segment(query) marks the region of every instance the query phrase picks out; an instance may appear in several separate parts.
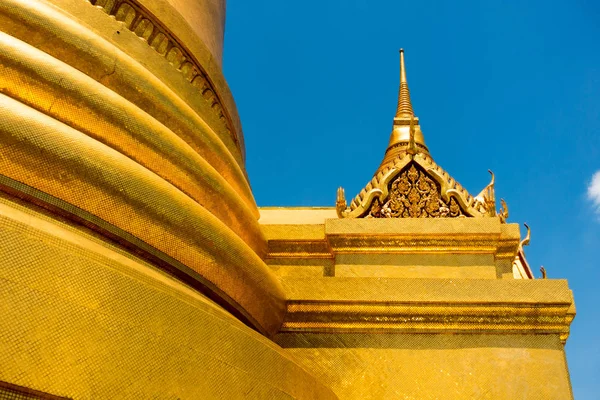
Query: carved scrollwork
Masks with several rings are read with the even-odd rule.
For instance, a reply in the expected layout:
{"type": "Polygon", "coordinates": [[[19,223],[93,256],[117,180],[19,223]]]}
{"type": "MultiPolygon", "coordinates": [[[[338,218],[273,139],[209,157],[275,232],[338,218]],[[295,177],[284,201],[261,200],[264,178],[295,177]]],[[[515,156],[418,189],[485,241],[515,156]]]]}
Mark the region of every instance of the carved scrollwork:
{"type": "Polygon", "coordinates": [[[217,95],[217,91],[213,84],[209,82],[208,75],[201,65],[167,27],[162,24],[157,16],[153,15],[142,6],[138,0],[86,0],[117,20],[123,22],[124,27],[146,41],[146,43],[169,62],[176,69],[183,74],[184,78],[196,88],[212,109],[213,114],[220,122],[231,137],[236,146],[240,146],[240,142],[234,127],[226,114],[224,106],[217,95]]]}
{"type": "Polygon", "coordinates": [[[415,163],[411,163],[409,167],[405,169],[395,178],[390,182],[387,199],[382,199],[375,197],[365,217],[380,218],[433,218],[456,217],[464,216],[463,211],[453,196],[447,202],[442,199],[439,184],[415,163]]]}
{"type": "Polygon", "coordinates": [[[501,223],[506,223],[506,221],[509,215],[507,205],[504,199],[501,199],[501,208],[498,212],[497,214],[500,219],[501,223]]]}
{"type": "Polygon", "coordinates": [[[337,191],[336,211],[339,218],[343,218],[345,215],[347,207],[347,202],[346,202],[344,189],[340,186],[337,191]]]}

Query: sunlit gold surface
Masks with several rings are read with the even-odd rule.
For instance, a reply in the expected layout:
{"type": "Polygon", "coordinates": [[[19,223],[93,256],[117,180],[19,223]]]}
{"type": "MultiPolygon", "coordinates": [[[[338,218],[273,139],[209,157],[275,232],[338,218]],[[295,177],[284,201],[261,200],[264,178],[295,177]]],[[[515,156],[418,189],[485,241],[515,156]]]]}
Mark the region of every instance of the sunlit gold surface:
{"type": "Polygon", "coordinates": [[[121,152],[170,182],[216,215],[259,253],[263,244],[258,226],[255,222],[255,211],[250,199],[244,202],[229,183],[187,143],[170,130],[142,110],[81,72],[14,38],[0,32],[0,83],[2,92],[41,111],[121,152]]]}
{"type": "Polygon", "coordinates": [[[2,153],[0,168],[6,176],[34,187],[77,206],[130,233],[192,268],[225,291],[255,317],[267,332],[277,329],[279,319],[283,312],[283,296],[275,281],[268,279],[269,273],[261,259],[228,228],[204,208],[168,183],[130,159],[81,133],[11,99],[0,94],[0,146],[2,153]],[[261,302],[256,302],[256,293],[261,293],[261,302]]]}
{"type": "MultiPolygon", "coordinates": [[[[222,58],[224,34],[225,28],[225,18],[226,0],[175,0],[157,1],[139,0],[140,3],[154,10],[154,15],[160,15],[159,10],[167,8],[160,3],[168,2],[185,20],[192,30],[211,51],[215,60],[220,63],[222,58]]],[[[174,26],[170,23],[169,26],[174,26]]]]}
{"type": "Polygon", "coordinates": [[[181,137],[233,184],[239,187],[242,196],[251,197],[250,191],[245,180],[241,150],[232,144],[228,147],[224,142],[231,139],[228,132],[219,132],[220,125],[206,123],[218,117],[210,103],[198,94],[198,89],[184,79],[183,74],[177,72],[167,60],[133,33],[125,29],[122,23],[113,19],[86,1],[74,0],[55,0],[61,5],[95,28],[93,31],[62,11],[41,0],[5,0],[0,3],[0,25],[3,31],[47,53],[81,71],[135,104],[181,137]]]}
{"type": "Polygon", "coordinates": [[[237,399],[248,398],[271,399],[335,399],[333,392],[315,379],[284,351],[263,336],[244,325],[211,301],[148,263],[79,228],[75,228],[0,196],[0,357],[0,380],[53,394],[76,399],[177,399],[237,399]]]}
{"type": "Polygon", "coordinates": [[[438,165],[433,161],[425,144],[418,120],[414,115],[408,87],[403,50],[400,50],[400,84],[397,109],[389,144],[382,162],[369,183],[347,206],[343,189],[339,187],[336,204],[336,210],[340,218],[415,218],[430,217],[435,218],[458,217],[496,217],[493,184],[488,186],[476,197],[471,196],[463,187],[438,165]]]}
{"type": "Polygon", "coordinates": [[[335,207],[327,211],[319,209],[263,209],[260,220],[268,243],[267,263],[281,279],[287,299],[285,319],[275,341],[294,355],[341,398],[461,399],[479,398],[492,399],[570,399],[572,394],[563,345],[568,337],[575,310],[572,294],[565,281],[533,280],[522,249],[530,237],[521,240],[518,224],[509,224],[506,203],[496,212],[494,179],[474,198],[434,161],[429,154],[412,107],[406,76],[404,54],[401,50],[400,89],[394,127],[385,157],[371,181],[348,205],[343,188],[338,189],[335,207]]]}
{"type": "Polygon", "coordinates": [[[388,150],[372,181],[347,205],[343,189],[339,189],[335,208],[257,208],[245,173],[243,136],[235,105],[221,71],[224,0],[1,0],[0,7],[0,253],[0,382],[73,398],[130,398],[467,399],[572,399],[563,345],[575,314],[573,296],[564,280],[532,280],[517,224],[507,223],[507,205],[496,213],[494,178],[475,198],[432,160],[410,99],[402,51],[398,103],[388,150]],[[409,212],[390,213],[392,202],[405,201],[409,212]]]}
{"type": "Polygon", "coordinates": [[[565,281],[555,280],[468,280],[432,279],[424,280],[377,278],[320,278],[286,278],[282,280],[288,296],[287,314],[281,332],[373,332],[420,333],[529,334],[558,334],[563,342],[567,339],[574,309],[572,309],[572,295],[565,281]]]}
{"type": "Polygon", "coordinates": [[[398,100],[397,110],[394,118],[393,129],[386,154],[386,160],[390,159],[401,150],[406,151],[410,141],[411,132],[414,122],[414,141],[421,151],[428,152],[425,142],[423,134],[420,129],[419,122],[414,113],[407,81],[406,70],[404,56],[404,50],[400,49],[400,78],[398,100]]]}
{"type": "MultiPolygon", "coordinates": [[[[139,240],[194,271],[227,304],[246,316],[256,328],[272,335],[280,325],[285,307],[282,291],[261,258],[266,252],[266,243],[257,223],[258,212],[245,174],[240,144],[232,143],[230,133],[223,132],[217,110],[198,93],[199,89],[186,79],[185,69],[173,65],[132,31],[87,1],[57,0],[53,3],[41,0],[7,0],[0,3],[2,122],[2,155],[0,159],[0,174],[66,202],[119,229],[132,238],[117,236],[117,240],[131,244],[131,238],[139,240]]],[[[211,90],[220,91],[224,83],[219,81],[220,70],[209,62],[204,74],[216,76],[211,90]]],[[[191,43],[189,31],[176,27],[192,47],[187,49],[205,61],[197,44],[191,43]]],[[[177,20],[177,11],[164,9],[166,20],[177,20]]],[[[218,97],[227,98],[231,95],[224,89],[218,97]]],[[[36,202],[45,203],[44,197],[34,196],[36,202]]],[[[241,131],[232,125],[232,131],[241,136],[241,131]]]]}
{"type": "Polygon", "coordinates": [[[321,224],[303,224],[297,223],[302,218],[294,216],[294,211],[305,220],[310,220],[309,210],[289,209],[280,214],[279,222],[275,220],[275,210],[265,210],[267,217],[261,219],[263,231],[268,241],[268,261],[270,265],[284,265],[288,259],[335,259],[335,276],[383,276],[425,278],[430,277],[493,279],[512,272],[511,266],[519,247],[519,227],[515,224],[501,224],[497,218],[453,219],[325,219],[334,215],[332,209],[329,215],[317,209],[315,215],[321,215],[321,224]]]}
{"type": "MultiPolygon", "coordinates": [[[[164,20],[171,16],[175,19],[177,14],[165,12],[168,3],[164,0],[155,1],[123,0],[118,3],[104,0],[87,0],[93,5],[102,10],[122,23],[122,27],[139,37],[145,40],[147,44],[170,63],[174,69],[180,72],[186,81],[192,85],[213,110],[213,114],[218,118],[217,124],[222,124],[225,130],[239,149],[243,151],[243,138],[236,133],[241,129],[238,122],[232,121],[230,114],[225,107],[220,95],[206,70],[198,59],[210,64],[214,59],[220,65],[221,46],[211,48],[212,53],[217,52],[218,58],[206,53],[200,43],[200,51],[196,50],[199,58],[194,56],[194,52],[189,50],[182,40],[163,22],[156,15],[162,15],[164,20]]],[[[179,14],[184,18],[210,19],[210,13],[217,14],[212,21],[217,22],[216,26],[212,24],[208,25],[205,21],[192,25],[196,33],[201,32],[206,36],[216,35],[219,43],[223,40],[223,21],[219,16],[224,17],[224,3],[212,2],[205,1],[203,5],[197,2],[176,1],[170,0],[179,9],[186,7],[187,11],[179,14]],[[205,13],[198,13],[194,6],[204,8],[205,13]]],[[[170,26],[178,27],[182,25],[173,21],[170,26]]],[[[215,71],[212,67],[213,75],[219,76],[221,71],[215,71]]],[[[226,89],[226,85],[220,85],[221,89],[226,89]]],[[[109,25],[109,21],[105,21],[104,25],[109,25]]],[[[100,21],[103,17],[96,16],[100,21]]],[[[225,90],[225,96],[230,94],[225,90]]],[[[195,47],[199,47],[196,40],[195,47]]],[[[124,31],[124,37],[128,33],[124,31]]]]}
{"type": "Polygon", "coordinates": [[[342,399],[384,398],[413,399],[521,398],[568,399],[572,397],[563,344],[567,339],[575,311],[572,294],[564,280],[513,279],[513,260],[522,253],[518,224],[502,224],[498,218],[427,219],[336,219],[334,209],[291,209],[280,210],[269,208],[261,211],[264,232],[269,244],[268,264],[280,278],[288,299],[285,320],[275,341],[292,354],[342,399]],[[552,374],[552,383],[548,383],[548,374],[552,374]]]}
{"type": "Polygon", "coordinates": [[[461,214],[470,217],[492,217],[496,215],[494,208],[495,204],[480,201],[480,198],[471,196],[460,184],[438,165],[434,161],[428,154],[420,153],[413,155],[403,152],[402,154],[387,163],[384,167],[380,167],[371,181],[352,201],[347,209],[342,212],[342,217],[354,218],[367,216],[375,199],[381,202],[387,201],[390,195],[390,187],[392,182],[402,173],[408,170],[412,165],[418,165],[427,175],[429,179],[439,185],[439,197],[447,203],[453,198],[462,210],[461,214]]]}
{"type": "Polygon", "coordinates": [[[557,335],[491,335],[371,334],[302,333],[298,334],[281,334],[275,340],[300,361],[320,380],[333,389],[340,399],[396,399],[425,400],[448,399],[540,399],[557,400],[572,399],[563,347],[557,335]]]}

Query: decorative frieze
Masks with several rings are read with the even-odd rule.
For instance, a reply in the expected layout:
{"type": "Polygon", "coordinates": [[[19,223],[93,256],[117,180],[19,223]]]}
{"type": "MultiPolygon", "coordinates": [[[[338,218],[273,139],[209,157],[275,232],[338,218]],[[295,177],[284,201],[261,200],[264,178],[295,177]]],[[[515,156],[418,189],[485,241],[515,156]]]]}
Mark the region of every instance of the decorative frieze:
{"type": "Polygon", "coordinates": [[[233,140],[236,146],[240,147],[239,139],[214,86],[210,82],[206,73],[200,64],[177,38],[151,13],[135,0],[85,0],[101,9],[109,15],[122,22],[123,26],[143,40],[160,55],[164,57],[173,67],[183,74],[184,78],[196,88],[209,105],[233,140]]]}

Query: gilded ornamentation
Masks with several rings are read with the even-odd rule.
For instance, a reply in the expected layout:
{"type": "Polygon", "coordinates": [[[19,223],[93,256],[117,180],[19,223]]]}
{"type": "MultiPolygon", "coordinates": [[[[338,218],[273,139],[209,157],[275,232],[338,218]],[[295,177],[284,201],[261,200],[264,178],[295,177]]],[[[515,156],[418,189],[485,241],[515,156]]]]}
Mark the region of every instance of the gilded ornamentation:
{"type": "Polygon", "coordinates": [[[368,302],[359,300],[343,304],[337,304],[331,301],[288,301],[285,319],[280,332],[379,332],[383,330],[399,332],[410,332],[416,330],[429,333],[450,333],[455,332],[468,333],[513,334],[537,332],[545,333],[550,332],[559,334],[564,344],[569,334],[569,303],[545,304],[541,306],[533,306],[523,301],[512,309],[503,304],[486,303],[480,304],[467,304],[459,302],[448,302],[443,305],[406,302],[368,302]]]}
{"type": "Polygon", "coordinates": [[[525,226],[527,230],[527,234],[525,238],[520,242],[519,247],[521,250],[523,247],[524,246],[529,245],[530,241],[530,236],[531,238],[530,232],[531,234],[530,228],[525,222],[524,225],[525,226]]]}
{"type": "Polygon", "coordinates": [[[496,216],[495,201],[495,193],[494,189],[495,177],[492,171],[488,170],[491,175],[491,180],[489,184],[474,198],[474,203],[473,207],[480,210],[484,212],[489,216],[496,216]]]}
{"type": "Polygon", "coordinates": [[[507,205],[504,199],[501,199],[501,207],[499,211],[498,210],[498,215],[500,219],[501,223],[506,223],[506,221],[509,215],[507,205]]]}
{"type": "Polygon", "coordinates": [[[518,248],[512,263],[513,267],[513,271],[522,271],[518,273],[522,276],[526,276],[533,279],[533,274],[525,257],[524,246],[529,245],[531,236],[531,231],[529,226],[525,222],[524,225],[528,231],[524,239],[519,242],[518,248]]]}
{"type": "Polygon", "coordinates": [[[408,147],[406,151],[413,159],[414,155],[418,153],[418,148],[416,147],[415,140],[415,131],[414,120],[414,116],[411,116],[409,130],[409,143],[408,147]]]}
{"type": "Polygon", "coordinates": [[[494,174],[489,171],[492,176],[491,181],[478,196],[473,197],[455,180],[445,171],[433,161],[425,144],[418,120],[413,111],[406,75],[403,50],[400,50],[400,84],[397,111],[394,120],[392,132],[384,160],[371,180],[347,206],[345,197],[340,197],[339,189],[336,207],[338,218],[425,218],[462,217],[496,217],[494,186],[494,174]]]}
{"type": "Polygon", "coordinates": [[[433,180],[422,170],[413,163],[393,180],[390,186],[388,197],[383,204],[379,198],[374,199],[367,217],[382,218],[429,218],[452,217],[459,217],[464,215],[460,207],[454,198],[450,197],[447,203],[441,197],[437,182],[433,180]]]}
{"type": "Polygon", "coordinates": [[[347,203],[345,197],[344,189],[341,187],[339,187],[337,192],[336,209],[337,214],[339,218],[343,217],[347,208],[347,203]]]}
{"type": "Polygon", "coordinates": [[[101,9],[109,15],[114,16],[117,21],[121,21],[127,29],[145,41],[152,48],[178,70],[200,93],[210,106],[238,147],[240,146],[238,137],[226,114],[225,109],[217,95],[216,90],[210,82],[203,68],[168,29],[153,15],[134,0],[86,0],[93,5],[101,9]]]}

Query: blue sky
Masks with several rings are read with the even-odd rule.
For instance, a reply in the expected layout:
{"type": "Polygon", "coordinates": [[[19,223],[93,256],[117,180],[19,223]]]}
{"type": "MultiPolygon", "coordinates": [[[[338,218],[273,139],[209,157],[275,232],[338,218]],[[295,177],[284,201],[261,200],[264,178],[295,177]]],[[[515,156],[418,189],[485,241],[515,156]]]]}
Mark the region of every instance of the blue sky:
{"type": "Polygon", "coordinates": [[[433,158],[475,196],[489,181],[488,168],[496,173],[496,195],[507,200],[510,213],[509,222],[528,223],[532,229],[531,245],[524,250],[537,276],[540,264],[546,267],[550,278],[567,278],[576,298],[577,314],[566,349],[576,399],[597,399],[600,392],[600,261],[600,37],[600,3],[594,1],[484,2],[416,2],[352,0],[260,1],[229,0],[223,70],[236,99],[245,134],[248,171],[256,200],[260,206],[334,206],[337,186],[343,186],[350,199],[369,181],[384,155],[396,106],[398,82],[398,48],[404,48],[413,105],[433,158]]]}

